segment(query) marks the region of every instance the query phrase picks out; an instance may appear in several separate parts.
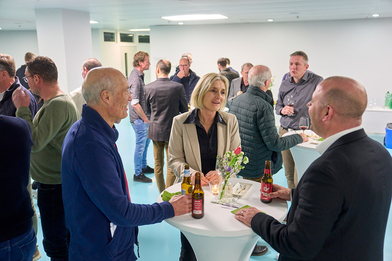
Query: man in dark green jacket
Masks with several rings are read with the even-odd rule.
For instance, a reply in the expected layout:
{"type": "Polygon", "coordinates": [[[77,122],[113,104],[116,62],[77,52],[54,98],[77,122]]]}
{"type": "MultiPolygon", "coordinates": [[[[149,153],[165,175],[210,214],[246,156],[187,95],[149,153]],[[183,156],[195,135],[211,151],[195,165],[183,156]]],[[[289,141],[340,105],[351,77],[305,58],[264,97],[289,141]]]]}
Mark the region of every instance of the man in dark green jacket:
{"type": "Polygon", "coordinates": [[[271,84],[271,70],[267,67],[262,65],[258,65],[249,70],[249,87],[247,92],[239,96],[235,99],[230,107],[230,112],[237,116],[241,141],[241,147],[245,154],[249,158],[249,162],[239,174],[245,178],[260,182],[264,172],[264,163],[267,159],[272,161],[272,174],[277,173],[282,167],[282,158],[281,151],[288,149],[302,142],[309,140],[305,134],[296,134],[285,137],[279,137],[275,123],[273,108],[270,103],[272,98],[266,92],[271,84]]]}

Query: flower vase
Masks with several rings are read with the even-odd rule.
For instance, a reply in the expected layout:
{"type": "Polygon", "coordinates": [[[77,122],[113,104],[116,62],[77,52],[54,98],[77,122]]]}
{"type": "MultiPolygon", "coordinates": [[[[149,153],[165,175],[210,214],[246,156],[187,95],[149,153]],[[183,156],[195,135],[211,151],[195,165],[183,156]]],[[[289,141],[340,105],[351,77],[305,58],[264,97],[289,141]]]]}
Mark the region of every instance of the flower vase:
{"type": "MultiPolygon", "coordinates": [[[[219,192],[218,197],[220,205],[221,204],[225,203],[230,204],[232,200],[233,196],[232,194],[233,188],[232,184],[228,180],[228,178],[223,178],[223,181],[220,183],[219,188],[219,192]]],[[[230,174],[227,175],[230,176],[230,174]]]]}

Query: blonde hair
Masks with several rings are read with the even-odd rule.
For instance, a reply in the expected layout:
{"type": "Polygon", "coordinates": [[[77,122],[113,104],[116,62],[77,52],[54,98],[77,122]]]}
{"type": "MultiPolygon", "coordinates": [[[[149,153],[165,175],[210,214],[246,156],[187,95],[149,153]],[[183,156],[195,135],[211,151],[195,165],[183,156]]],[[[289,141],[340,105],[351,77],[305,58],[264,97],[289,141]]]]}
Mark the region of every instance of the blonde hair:
{"type": "Polygon", "coordinates": [[[225,98],[224,102],[220,105],[219,111],[221,111],[225,106],[228,93],[228,89],[229,83],[226,77],[223,76],[216,73],[209,73],[205,75],[198,81],[198,82],[195,88],[192,93],[190,102],[192,106],[193,106],[200,109],[204,109],[203,102],[204,95],[208,92],[212,85],[216,80],[220,80],[224,82],[225,86],[225,98]]]}

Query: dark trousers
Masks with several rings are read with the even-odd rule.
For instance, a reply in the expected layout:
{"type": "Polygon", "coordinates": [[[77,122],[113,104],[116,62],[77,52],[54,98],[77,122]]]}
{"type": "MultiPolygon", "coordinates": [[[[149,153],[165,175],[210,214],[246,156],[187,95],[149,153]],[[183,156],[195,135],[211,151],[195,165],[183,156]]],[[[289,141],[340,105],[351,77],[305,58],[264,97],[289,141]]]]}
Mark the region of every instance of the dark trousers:
{"type": "Polygon", "coordinates": [[[183,233],[181,233],[181,251],[179,261],[197,261],[196,257],[192,248],[189,242],[183,233]]]}
{"type": "Polygon", "coordinates": [[[50,257],[52,261],[68,261],[69,232],[66,226],[62,195],[62,184],[52,185],[38,183],[38,205],[40,212],[43,235],[43,244],[46,254],[50,257]]]}

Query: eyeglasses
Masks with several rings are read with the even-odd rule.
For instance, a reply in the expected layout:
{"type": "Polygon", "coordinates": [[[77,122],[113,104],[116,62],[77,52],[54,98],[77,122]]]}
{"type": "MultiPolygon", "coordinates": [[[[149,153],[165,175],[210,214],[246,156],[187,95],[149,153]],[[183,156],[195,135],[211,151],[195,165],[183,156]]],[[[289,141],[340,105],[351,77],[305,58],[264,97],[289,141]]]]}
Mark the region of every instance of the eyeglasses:
{"type": "Polygon", "coordinates": [[[33,75],[28,75],[30,76],[24,76],[23,79],[27,84],[28,82],[28,77],[33,77],[33,75]]]}

